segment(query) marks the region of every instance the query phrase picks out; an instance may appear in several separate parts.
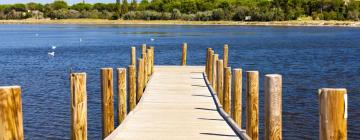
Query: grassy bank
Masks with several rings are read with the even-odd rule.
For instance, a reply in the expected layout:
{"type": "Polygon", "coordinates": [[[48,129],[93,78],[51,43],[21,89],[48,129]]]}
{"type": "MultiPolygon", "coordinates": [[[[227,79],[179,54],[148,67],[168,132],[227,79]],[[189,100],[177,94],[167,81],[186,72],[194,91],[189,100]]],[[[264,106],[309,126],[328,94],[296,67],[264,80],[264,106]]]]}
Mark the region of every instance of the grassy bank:
{"type": "Polygon", "coordinates": [[[232,25],[255,26],[329,26],[352,27],[360,27],[360,22],[354,21],[334,21],[312,20],[305,20],[281,21],[259,22],[254,22],[232,21],[193,21],[171,20],[148,20],[150,21],[142,20],[116,20],[94,19],[67,19],[57,20],[43,19],[39,20],[35,19],[27,19],[23,20],[0,20],[0,24],[83,24],[106,25],[136,25],[232,25]]]}

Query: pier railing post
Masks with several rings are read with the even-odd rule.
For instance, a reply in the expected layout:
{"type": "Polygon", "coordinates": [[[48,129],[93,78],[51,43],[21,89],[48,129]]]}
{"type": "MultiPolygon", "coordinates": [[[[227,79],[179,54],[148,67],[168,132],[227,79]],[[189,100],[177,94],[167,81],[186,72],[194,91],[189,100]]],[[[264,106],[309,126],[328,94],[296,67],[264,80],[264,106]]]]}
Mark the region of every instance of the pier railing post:
{"type": "Polygon", "coordinates": [[[139,59],[138,60],[138,67],[137,82],[137,96],[136,94],[137,100],[136,98],[137,102],[139,102],[142,96],[144,87],[142,86],[144,86],[143,82],[144,78],[144,62],[142,58],[141,58],[139,59]]]}
{"type": "Polygon", "coordinates": [[[146,46],[146,44],[142,44],[142,49],[141,47],[142,53],[141,51],[142,55],[144,53],[146,53],[147,44],[146,46]]]}
{"type": "Polygon", "coordinates": [[[182,60],[181,65],[184,66],[186,65],[187,51],[187,43],[183,43],[182,48],[182,60]]]}
{"type": "Polygon", "coordinates": [[[151,72],[151,63],[152,55],[151,57],[152,53],[151,55],[151,49],[149,49],[151,48],[147,49],[147,59],[148,57],[146,65],[147,69],[147,81],[145,82],[148,82],[149,78],[150,80],[151,72]]]}
{"type": "Polygon", "coordinates": [[[229,115],[230,115],[231,111],[231,67],[226,67],[224,70],[224,83],[223,98],[224,98],[223,101],[223,108],[225,112],[229,115]]]}
{"type": "Polygon", "coordinates": [[[320,127],[320,140],[334,140],[332,139],[341,140],[346,140],[347,138],[347,90],[342,88],[323,88],[319,90],[319,105],[320,127]]]}
{"type": "Polygon", "coordinates": [[[223,60],[221,60],[221,59],[217,61],[217,88],[216,90],[218,98],[220,102],[220,104],[223,104],[223,91],[224,81],[223,83],[224,79],[223,81],[224,77],[224,73],[223,60]]]}
{"type": "Polygon", "coordinates": [[[101,81],[102,101],[102,120],[103,134],[103,138],[107,137],[114,129],[114,112],[113,93],[113,69],[111,68],[102,68],[101,71],[101,81]]]}
{"type": "Polygon", "coordinates": [[[265,76],[265,84],[264,82],[265,88],[264,90],[265,92],[265,140],[281,140],[282,138],[282,79],[281,75],[277,74],[268,74],[266,75],[265,76]]]}
{"type": "Polygon", "coordinates": [[[131,47],[131,59],[130,57],[131,61],[130,65],[136,65],[136,47],[131,47]]]}
{"type": "Polygon", "coordinates": [[[129,112],[133,110],[135,108],[136,104],[136,69],[134,65],[130,65],[129,67],[128,65],[128,82],[129,87],[128,89],[129,97],[128,101],[129,103],[129,112]]]}
{"type": "Polygon", "coordinates": [[[214,65],[212,64],[216,62],[213,62],[214,52],[213,50],[210,51],[209,60],[209,75],[207,75],[208,77],[209,83],[212,84],[212,82],[213,76],[212,78],[213,74],[213,67],[212,66],[214,65]]]}
{"type": "Polygon", "coordinates": [[[71,76],[70,80],[71,84],[71,134],[72,132],[71,139],[74,140],[86,140],[87,138],[87,101],[86,80],[86,73],[72,73],[71,76]]]}
{"type": "Polygon", "coordinates": [[[21,92],[21,88],[18,86],[0,86],[0,139],[3,140],[22,140],[24,139],[23,124],[22,105],[21,92]]]}
{"type": "Polygon", "coordinates": [[[127,102],[126,83],[126,68],[118,68],[117,70],[118,76],[117,80],[118,88],[118,121],[119,125],[120,125],[122,121],[126,118],[127,112],[127,105],[126,100],[127,102]]]}
{"type": "Polygon", "coordinates": [[[228,60],[229,62],[228,57],[228,48],[229,50],[228,44],[225,44],[223,50],[223,55],[224,67],[228,67],[228,60]]]}
{"type": "Polygon", "coordinates": [[[154,46],[150,47],[151,51],[151,74],[155,73],[154,72],[154,54],[155,56],[154,51],[154,47],[152,47],[154,46]]]}
{"type": "Polygon", "coordinates": [[[212,67],[213,71],[212,76],[213,77],[212,80],[212,86],[215,91],[217,88],[217,69],[216,65],[217,67],[218,54],[215,54],[213,58],[213,63],[212,67]]]}
{"type": "Polygon", "coordinates": [[[246,132],[249,137],[253,139],[251,140],[258,140],[259,134],[258,128],[259,120],[259,94],[259,72],[257,71],[247,71],[246,74],[246,101],[247,99],[246,106],[246,132]]]}
{"type": "Polygon", "coordinates": [[[207,48],[206,55],[206,61],[205,72],[208,77],[209,71],[208,73],[209,69],[209,57],[211,48],[207,48]]]}
{"type": "Polygon", "coordinates": [[[147,53],[145,52],[146,53],[142,53],[142,57],[144,64],[144,73],[143,71],[144,76],[144,80],[143,83],[145,84],[143,84],[145,88],[148,79],[147,75],[148,71],[147,62],[148,57],[147,59],[147,53]]]}
{"type": "Polygon", "coordinates": [[[234,97],[233,102],[234,103],[233,107],[234,107],[232,115],[233,120],[236,122],[240,129],[242,126],[242,69],[234,69],[233,72],[233,93],[234,97]]]}

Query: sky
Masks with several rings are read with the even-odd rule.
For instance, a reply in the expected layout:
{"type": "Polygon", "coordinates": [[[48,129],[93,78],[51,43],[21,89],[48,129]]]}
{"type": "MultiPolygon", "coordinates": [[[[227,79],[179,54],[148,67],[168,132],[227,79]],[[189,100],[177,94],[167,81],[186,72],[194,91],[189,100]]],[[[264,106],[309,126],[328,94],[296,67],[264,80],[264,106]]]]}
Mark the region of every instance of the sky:
{"type": "MultiPolygon", "coordinates": [[[[0,0],[0,4],[6,4],[23,3],[35,2],[38,3],[50,3],[54,1],[55,0],[0,0]]],[[[95,3],[99,2],[104,3],[113,3],[117,0],[85,0],[85,2],[90,3],[95,3]]],[[[68,4],[72,4],[81,2],[84,0],[65,0],[68,4]]]]}

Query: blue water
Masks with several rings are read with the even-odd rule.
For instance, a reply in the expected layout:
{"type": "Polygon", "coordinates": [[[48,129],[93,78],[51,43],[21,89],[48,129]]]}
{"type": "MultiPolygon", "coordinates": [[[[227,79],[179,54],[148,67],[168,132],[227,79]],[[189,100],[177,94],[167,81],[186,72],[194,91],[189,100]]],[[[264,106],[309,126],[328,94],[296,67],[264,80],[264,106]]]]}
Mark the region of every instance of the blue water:
{"type": "Polygon", "coordinates": [[[262,140],[264,133],[264,115],[263,78],[265,74],[274,73],[282,74],[283,78],[283,139],[318,139],[319,130],[318,104],[317,89],[324,87],[342,87],[348,89],[349,102],[348,135],[349,139],[360,139],[360,97],[359,93],[360,89],[360,28],[312,27],[257,27],[235,26],[159,26],[155,25],[133,26],[122,26],[64,25],[0,25],[0,85],[21,85],[23,104],[25,139],[32,140],[55,139],[70,139],[70,101],[69,72],[86,72],[88,76],[88,139],[101,139],[101,110],[99,72],[101,67],[126,67],[129,63],[130,46],[138,46],[137,52],[140,52],[139,46],[143,43],[155,46],[155,65],[161,65],[165,64],[170,65],[180,64],[181,55],[181,42],[188,42],[188,63],[192,65],[204,65],[206,47],[213,47],[217,53],[222,54],[222,47],[224,43],[229,43],[230,65],[234,68],[243,68],[243,70],[259,70],[261,75],[260,104],[260,134],[262,140]],[[48,56],[52,45],[58,46],[55,50],[55,57],[48,56]],[[152,42],[150,38],[156,39],[152,42]]]}

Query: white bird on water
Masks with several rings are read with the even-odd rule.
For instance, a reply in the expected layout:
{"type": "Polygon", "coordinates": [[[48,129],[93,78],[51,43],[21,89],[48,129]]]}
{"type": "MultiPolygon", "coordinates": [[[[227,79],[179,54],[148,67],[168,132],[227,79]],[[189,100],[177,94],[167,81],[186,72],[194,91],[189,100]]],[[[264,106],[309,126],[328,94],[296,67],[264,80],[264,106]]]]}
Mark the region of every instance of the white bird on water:
{"type": "Polygon", "coordinates": [[[80,37],[79,42],[82,42],[82,38],[81,39],[80,37]]]}
{"type": "Polygon", "coordinates": [[[52,52],[48,52],[48,55],[54,57],[55,53],[54,51],[52,52]]]}
{"type": "Polygon", "coordinates": [[[149,40],[153,41],[156,39],[152,38],[149,40]]]}
{"type": "Polygon", "coordinates": [[[52,44],[52,48],[54,51],[57,47],[53,45],[52,44]]]}

